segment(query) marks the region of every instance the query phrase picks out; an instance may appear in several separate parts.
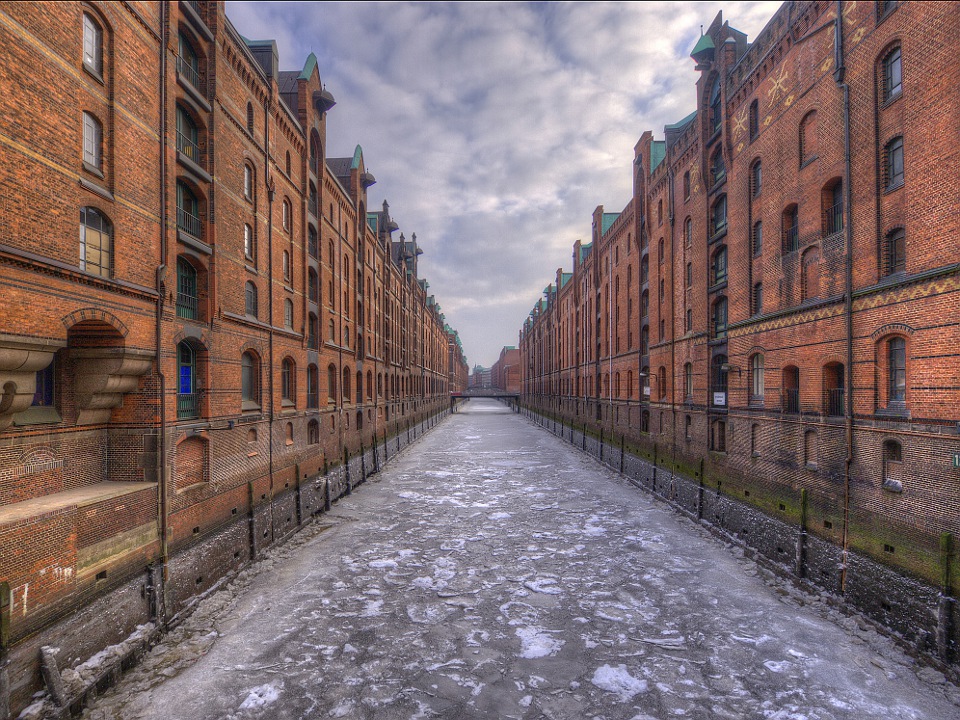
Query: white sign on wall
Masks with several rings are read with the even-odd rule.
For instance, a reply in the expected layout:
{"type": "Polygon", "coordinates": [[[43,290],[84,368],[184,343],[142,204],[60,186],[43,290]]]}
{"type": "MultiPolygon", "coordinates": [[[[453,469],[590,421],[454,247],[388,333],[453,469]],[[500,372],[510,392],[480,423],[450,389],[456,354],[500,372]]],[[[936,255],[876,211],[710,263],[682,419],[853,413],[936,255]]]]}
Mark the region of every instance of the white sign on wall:
{"type": "Polygon", "coordinates": [[[716,406],[726,406],[726,392],[713,392],[713,404],[716,406]]]}

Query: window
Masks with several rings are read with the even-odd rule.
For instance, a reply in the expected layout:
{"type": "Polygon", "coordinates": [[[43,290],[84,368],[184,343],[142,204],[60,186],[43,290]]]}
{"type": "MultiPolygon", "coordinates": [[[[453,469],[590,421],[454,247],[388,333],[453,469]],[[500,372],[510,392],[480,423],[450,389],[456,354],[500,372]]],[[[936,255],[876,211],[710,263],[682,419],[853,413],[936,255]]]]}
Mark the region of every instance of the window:
{"type": "Polygon", "coordinates": [[[244,164],[244,172],[243,187],[244,197],[248,200],[253,200],[254,177],[254,173],[253,169],[250,165],[244,164]]]}
{"type": "Polygon", "coordinates": [[[713,312],[713,338],[721,338],[726,336],[727,328],[727,299],[722,296],[714,303],[713,312]]]}
{"type": "Polygon", "coordinates": [[[686,287],[692,287],[692,263],[688,262],[686,265],[686,287]]]}
{"type": "Polygon", "coordinates": [[[336,404],[338,393],[337,389],[338,375],[336,367],[331,363],[328,367],[328,402],[336,404]]]}
{"type": "Polygon", "coordinates": [[[814,469],[817,467],[817,435],[815,430],[807,430],[804,434],[804,464],[807,468],[814,469]]]}
{"type": "Polygon", "coordinates": [[[196,89],[202,92],[199,69],[200,69],[199,57],[188,39],[181,32],[178,37],[178,52],[177,67],[178,75],[183,78],[192,86],[196,89]]]}
{"type": "Polygon", "coordinates": [[[102,125],[91,113],[83,112],[83,162],[88,166],[98,172],[102,172],[102,125]]]}
{"type": "Polygon", "coordinates": [[[753,457],[759,457],[758,447],[759,429],[759,424],[755,423],[751,425],[750,445],[751,455],[753,457]]]}
{"type": "Polygon", "coordinates": [[[252,103],[248,101],[247,106],[246,115],[246,119],[247,129],[249,133],[253,134],[254,130],[254,109],[252,103]]]}
{"type": "Polygon", "coordinates": [[[683,180],[683,195],[685,200],[689,199],[690,195],[690,190],[691,186],[690,179],[690,175],[689,171],[684,173],[683,180]]]}
{"type": "Polygon", "coordinates": [[[751,142],[756,139],[759,133],[759,125],[758,102],[755,98],[750,104],[748,113],[749,117],[749,138],[751,142]]]}
{"type": "Polygon", "coordinates": [[[658,225],[663,225],[663,203],[662,199],[658,201],[658,207],[657,211],[658,221],[658,225]]]}
{"type": "Polygon", "coordinates": [[[350,402],[351,396],[351,377],[349,367],[344,367],[342,373],[342,392],[343,402],[346,403],[350,402]]]}
{"type": "Polygon", "coordinates": [[[335,325],[335,321],[331,318],[329,321],[328,331],[329,333],[329,342],[336,344],[337,339],[335,325]]]}
{"type": "MultiPolygon", "coordinates": [[[[284,198],[282,205],[282,223],[283,229],[289,232],[291,229],[291,216],[292,214],[290,201],[288,199],[284,198]]],[[[287,156],[289,163],[289,153],[288,151],[287,156]]]]}
{"type": "Polygon", "coordinates": [[[817,157],[818,149],[818,140],[817,117],[816,111],[810,111],[801,121],[799,131],[799,157],[801,166],[817,157]]]}
{"type": "Polygon", "coordinates": [[[889,340],[887,344],[889,383],[889,401],[903,403],[906,399],[906,344],[904,338],[896,337],[889,340]]]}
{"type": "Polygon", "coordinates": [[[762,168],[761,161],[757,160],[751,167],[751,190],[754,197],[760,195],[762,188],[762,168]]]}
{"type": "Polygon", "coordinates": [[[242,404],[241,406],[243,410],[254,409],[259,409],[259,395],[260,379],[259,374],[260,370],[258,361],[252,352],[246,352],[242,354],[241,363],[241,392],[242,404]]]}
{"type": "Polygon", "coordinates": [[[689,218],[687,218],[684,225],[684,236],[685,244],[688,248],[692,246],[692,220],[689,218]]]}
{"type": "Polygon", "coordinates": [[[726,173],[725,164],[721,148],[719,146],[712,157],[710,170],[711,174],[711,185],[715,185],[725,179],[726,173]]]}
{"type": "Polygon", "coordinates": [[[198,198],[185,183],[177,181],[177,226],[179,231],[198,239],[202,237],[202,223],[200,217],[200,210],[198,198]]]}
{"type": "Polygon", "coordinates": [[[179,105],[177,105],[176,114],[177,151],[190,160],[199,164],[201,160],[199,145],[199,131],[197,126],[189,114],[179,105]]]}
{"type": "Polygon", "coordinates": [[[255,241],[253,229],[249,224],[244,224],[244,255],[247,260],[255,261],[256,249],[255,241]]]}
{"type": "Polygon", "coordinates": [[[308,422],[307,431],[307,441],[309,445],[319,444],[320,440],[320,435],[319,422],[314,419],[308,422]]]}
{"type": "Polygon", "coordinates": [[[789,206],[784,210],[782,218],[783,248],[783,252],[787,253],[795,251],[799,248],[799,235],[798,206],[794,204],[789,206]]]}
{"type": "Polygon", "coordinates": [[[182,257],[177,259],[177,317],[194,320],[198,319],[198,304],[197,271],[189,261],[182,257]]]}
{"type": "Polygon", "coordinates": [[[781,384],[783,396],[783,411],[787,413],[799,413],[800,409],[799,396],[800,371],[798,367],[790,365],[783,368],[781,384]]]}
{"type": "Polygon", "coordinates": [[[900,95],[902,88],[902,78],[901,51],[900,47],[896,47],[885,56],[882,62],[882,92],[883,102],[887,102],[900,95]]]}
{"type": "Polygon", "coordinates": [[[284,281],[290,282],[292,278],[291,255],[286,249],[282,253],[282,270],[284,281]]]}
{"type": "Polygon", "coordinates": [[[898,4],[897,0],[880,0],[877,4],[878,17],[883,18],[896,8],[898,4]]]}
{"type": "Polygon", "coordinates": [[[687,401],[692,401],[693,393],[693,364],[689,362],[684,365],[684,396],[687,401]]]}
{"type": "Polygon", "coordinates": [[[756,353],[751,359],[751,364],[750,368],[751,376],[751,389],[750,398],[751,402],[762,402],[764,395],[764,354],[756,353]]]}
{"type": "Polygon", "coordinates": [[[709,113],[711,132],[716,132],[720,130],[722,118],[721,90],[719,77],[716,77],[713,83],[710,95],[709,104],[710,108],[709,113]]]}
{"type": "Polygon", "coordinates": [[[888,233],[883,241],[881,251],[881,260],[884,275],[889,275],[895,273],[906,271],[905,258],[905,231],[901,228],[897,228],[888,233]]]}
{"type": "Polygon", "coordinates": [[[903,475],[902,447],[899,441],[893,440],[886,440],[883,445],[882,487],[886,490],[893,492],[899,493],[903,491],[902,481],[903,475]]]}
{"type": "Polygon", "coordinates": [[[178,343],[177,350],[178,365],[177,398],[177,419],[191,419],[199,416],[199,410],[198,397],[196,391],[196,355],[194,349],[185,341],[178,343]]]}
{"type": "Polygon", "coordinates": [[[649,311],[649,293],[645,290],[641,295],[641,301],[640,310],[641,318],[647,318],[649,311]]]}
{"type": "Polygon", "coordinates": [[[725,406],[728,380],[728,360],[726,355],[720,354],[713,357],[712,365],[712,388],[714,393],[722,394],[722,397],[713,397],[712,401],[714,405],[725,406]]]}
{"type": "Polygon", "coordinates": [[[687,308],[686,312],[685,321],[685,332],[692,332],[692,309],[687,308]]]}
{"type": "Polygon", "coordinates": [[[251,317],[256,318],[258,314],[258,297],[256,285],[251,281],[247,281],[245,285],[245,314],[251,317]]]}
{"type": "Polygon", "coordinates": [[[319,297],[319,278],[316,272],[313,268],[308,268],[308,296],[311,303],[318,303],[319,297]]]}
{"type": "Polygon", "coordinates": [[[93,207],[85,207],[80,209],[80,269],[86,272],[103,277],[111,277],[113,246],[113,228],[107,217],[93,207]]]}
{"type": "Polygon", "coordinates": [[[715,202],[711,211],[711,234],[716,235],[726,230],[727,222],[727,204],[725,195],[720,195],[715,202]]]}
{"type": "Polygon", "coordinates": [[[295,366],[293,360],[289,358],[285,358],[282,363],[281,372],[281,391],[282,403],[290,405],[294,404],[295,394],[295,366]]]}
{"type": "Polygon", "coordinates": [[[98,76],[102,76],[103,68],[103,32],[101,26],[88,14],[84,13],[83,18],[83,63],[86,68],[98,76]]]}
{"type": "Polygon", "coordinates": [[[36,372],[35,379],[35,391],[31,405],[31,407],[54,407],[56,397],[55,388],[55,381],[56,375],[55,371],[56,361],[56,357],[44,368],[36,372]]]}
{"type": "Polygon", "coordinates": [[[762,283],[759,282],[754,285],[752,299],[752,313],[755,315],[762,313],[763,309],[763,290],[762,283]]]}
{"type": "Polygon", "coordinates": [[[902,137],[896,137],[889,142],[886,146],[884,155],[885,159],[884,165],[885,169],[885,181],[886,189],[890,190],[902,186],[904,179],[904,165],[903,142],[902,137]]]}
{"type": "Polygon", "coordinates": [[[726,422],[722,420],[713,420],[711,424],[710,449],[715,452],[726,453],[726,422]]]}
{"type": "Polygon", "coordinates": [[[284,299],[284,328],[293,330],[294,320],[294,309],[292,301],[289,299],[284,299]]]}
{"type": "Polygon", "coordinates": [[[712,280],[712,286],[727,281],[727,250],[726,246],[720,246],[715,252],[713,256],[711,268],[712,280]]]}
{"type": "Polygon", "coordinates": [[[754,256],[759,256],[762,252],[762,241],[763,237],[762,228],[762,221],[758,221],[753,225],[752,240],[752,252],[754,256]]]}
{"type": "Polygon", "coordinates": [[[316,365],[310,364],[307,370],[307,409],[315,409],[319,407],[319,384],[318,369],[316,365]]]}

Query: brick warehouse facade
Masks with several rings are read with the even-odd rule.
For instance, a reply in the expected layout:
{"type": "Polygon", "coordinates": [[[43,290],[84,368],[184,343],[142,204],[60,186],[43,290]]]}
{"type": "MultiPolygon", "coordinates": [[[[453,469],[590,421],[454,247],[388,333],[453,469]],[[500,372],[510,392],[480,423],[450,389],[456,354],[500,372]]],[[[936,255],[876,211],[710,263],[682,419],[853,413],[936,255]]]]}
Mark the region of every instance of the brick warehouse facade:
{"type": "MultiPolygon", "coordinates": [[[[955,542],[960,533],[960,233],[956,211],[960,93],[942,81],[956,63],[948,47],[960,29],[960,12],[951,4],[786,2],[752,44],[718,15],[693,50],[697,75],[696,112],[665,128],[663,141],[644,131],[635,149],[633,197],[619,214],[595,210],[591,242],[574,246],[572,272],[558,271],[520,330],[524,400],[529,410],[619,442],[661,467],[685,476],[723,497],[751,507],[812,539],[791,571],[826,588],[854,598],[862,584],[851,572],[854,555],[918,580],[932,591],[936,633],[916,632],[917,646],[956,659],[958,559],[955,542]],[[839,549],[836,563],[811,560],[813,539],[839,549]]],[[[891,592],[861,602],[894,627],[897,608],[891,592]]],[[[711,520],[748,543],[750,527],[726,528],[720,515],[711,520]]]]}
{"type": "Polygon", "coordinates": [[[419,245],[400,234],[387,206],[368,208],[367,189],[375,182],[359,146],[351,158],[326,157],[326,114],[335,103],[323,86],[313,54],[299,71],[279,71],[274,42],[243,40],[225,16],[223,2],[5,3],[0,9],[4,54],[0,130],[0,266],[0,621],[0,717],[23,707],[40,684],[39,647],[60,645],[60,664],[76,664],[150,619],[161,624],[268,545],[287,535],[323,505],[304,488],[332,468],[446,409],[449,391],[466,387],[466,366],[459,340],[418,271],[419,245]]]}

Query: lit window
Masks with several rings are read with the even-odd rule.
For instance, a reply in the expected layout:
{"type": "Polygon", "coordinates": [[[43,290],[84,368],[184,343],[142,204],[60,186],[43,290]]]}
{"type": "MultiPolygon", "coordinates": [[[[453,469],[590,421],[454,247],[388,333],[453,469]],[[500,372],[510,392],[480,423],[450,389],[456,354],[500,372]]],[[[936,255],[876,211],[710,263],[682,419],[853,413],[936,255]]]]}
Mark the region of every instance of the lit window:
{"type": "Polygon", "coordinates": [[[80,268],[86,272],[104,277],[111,277],[113,247],[112,249],[113,229],[108,219],[96,209],[89,207],[83,207],[80,212],[80,268]]]}
{"type": "Polygon", "coordinates": [[[887,144],[885,150],[885,165],[886,185],[887,189],[893,189],[902,185],[904,180],[904,165],[903,142],[902,137],[896,137],[887,144]]]}
{"type": "Polygon", "coordinates": [[[83,63],[85,67],[97,75],[102,75],[103,65],[103,54],[102,50],[103,34],[101,27],[91,16],[85,13],[83,16],[83,63]]]}
{"type": "Polygon", "coordinates": [[[888,53],[883,60],[883,101],[887,102],[900,94],[902,89],[902,79],[901,50],[898,46],[888,53]]]}
{"type": "Polygon", "coordinates": [[[83,112],[83,162],[98,171],[102,171],[102,127],[99,121],[90,113],[83,112]]]}
{"type": "Polygon", "coordinates": [[[178,419],[188,419],[198,417],[198,400],[196,392],[196,354],[192,347],[186,342],[180,342],[177,347],[178,361],[177,414],[178,419]]]}

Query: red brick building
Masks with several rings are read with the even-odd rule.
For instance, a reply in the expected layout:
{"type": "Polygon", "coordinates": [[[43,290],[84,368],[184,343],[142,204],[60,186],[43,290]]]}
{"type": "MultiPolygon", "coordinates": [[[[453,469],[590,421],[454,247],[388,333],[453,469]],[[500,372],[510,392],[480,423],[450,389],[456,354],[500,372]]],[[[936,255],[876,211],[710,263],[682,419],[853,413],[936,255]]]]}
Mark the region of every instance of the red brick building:
{"type": "Polygon", "coordinates": [[[520,393],[520,352],[515,346],[504,346],[498,359],[491,368],[491,388],[510,393],[520,393]]]}
{"type": "MultiPolygon", "coordinates": [[[[948,39],[960,32],[960,14],[950,4],[785,2],[752,44],[718,15],[694,48],[695,112],[664,129],[662,141],[645,131],[634,149],[634,197],[618,215],[595,210],[591,242],[574,247],[572,273],[558,272],[520,331],[524,397],[529,406],[576,424],[624,437],[639,452],[790,523],[802,523],[804,531],[939,586],[960,569],[948,547],[960,533],[960,330],[954,320],[960,309],[960,222],[954,209],[960,165],[956,147],[960,94],[941,80],[955,64],[948,39]]],[[[845,563],[817,579],[830,588],[845,588],[845,563]]]]}
{"type": "Polygon", "coordinates": [[[220,2],[58,3],[7,3],[0,11],[4,52],[0,141],[0,267],[0,628],[0,717],[23,706],[39,685],[38,648],[46,643],[62,646],[61,665],[75,664],[149,620],[162,623],[266,545],[288,534],[319,508],[305,493],[331,467],[445,408],[452,382],[465,376],[465,367],[451,370],[450,330],[417,270],[418,244],[399,236],[387,204],[370,209],[366,191],[375,182],[359,145],[351,158],[327,157],[326,116],[334,104],[312,54],[298,71],[280,71],[273,41],[246,42],[232,27],[220,2]]]}

